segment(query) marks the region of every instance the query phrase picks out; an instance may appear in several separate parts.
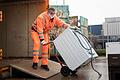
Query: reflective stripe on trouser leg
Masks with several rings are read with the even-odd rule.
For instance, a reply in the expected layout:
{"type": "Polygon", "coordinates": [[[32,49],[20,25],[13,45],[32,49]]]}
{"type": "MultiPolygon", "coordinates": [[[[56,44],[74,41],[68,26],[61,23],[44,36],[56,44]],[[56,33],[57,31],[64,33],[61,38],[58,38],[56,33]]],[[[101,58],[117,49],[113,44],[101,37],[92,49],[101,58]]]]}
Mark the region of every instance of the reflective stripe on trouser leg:
{"type": "Polygon", "coordinates": [[[48,65],[48,45],[46,45],[42,47],[42,65],[48,65]]]}
{"type": "Polygon", "coordinates": [[[48,54],[46,53],[42,53],[42,65],[48,65],[48,54]]]}
{"type": "Polygon", "coordinates": [[[39,61],[39,50],[33,50],[33,63],[38,63],[39,61]]]}
{"type": "MultiPolygon", "coordinates": [[[[48,45],[43,45],[42,48],[42,65],[48,65],[48,45]]],[[[47,42],[49,42],[49,38],[48,34],[44,34],[44,40],[47,42]]]]}
{"type": "Polygon", "coordinates": [[[31,36],[33,41],[34,46],[33,44],[33,63],[38,63],[39,61],[39,53],[40,43],[39,36],[37,32],[31,32],[31,36]]]}

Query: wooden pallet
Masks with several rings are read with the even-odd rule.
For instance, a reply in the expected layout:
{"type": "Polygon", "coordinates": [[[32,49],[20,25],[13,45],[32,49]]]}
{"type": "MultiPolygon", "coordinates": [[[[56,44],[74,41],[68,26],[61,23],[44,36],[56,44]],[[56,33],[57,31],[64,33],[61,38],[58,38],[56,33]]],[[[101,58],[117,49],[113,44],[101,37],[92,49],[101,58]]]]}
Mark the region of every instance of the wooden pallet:
{"type": "Polygon", "coordinates": [[[4,80],[4,78],[10,77],[10,67],[8,66],[3,66],[5,67],[0,67],[0,79],[1,80],[1,79],[4,80]]]}
{"type": "Polygon", "coordinates": [[[6,67],[4,67],[0,68],[0,73],[6,71],[10,69],[7,65],[6,67]]]}

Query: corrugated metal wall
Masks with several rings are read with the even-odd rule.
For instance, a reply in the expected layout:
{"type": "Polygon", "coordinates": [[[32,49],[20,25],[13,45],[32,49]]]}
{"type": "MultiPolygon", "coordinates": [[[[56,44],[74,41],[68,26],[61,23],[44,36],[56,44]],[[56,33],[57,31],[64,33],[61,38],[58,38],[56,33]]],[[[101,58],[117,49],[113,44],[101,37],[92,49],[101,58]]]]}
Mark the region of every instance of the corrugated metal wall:
{"type": "Polygon", "coordinates": [[[6,56],[14,56],[18,57],[19,56],[24,57],[22,56],[26,57],[27,56],[27,52],[28,48],[27,45],[28,45],[27,30],[27,23],[28,25],[27,16],[27,9],[26,5],[22,4],[21,5],[21,6],[16,4],[14,5],[12,5],[6,9],[6,20],[7,24],[6,22],[7,26],[7,49],[6,47],[8,55],[6,56]]]}
{"type": "Polygon", "coordinates": [[[48,3],[46,4],[45,0],[40,0],[42,1],[35,1],[33,2],[29,1],[15,2],[0,4],[0,10],[4,11],[3,12],[3,22],[0,22],[0,48],[2,48],[4,52],[4,56],[7,57],[28,57],[32,56],[32,45],[33,47],[32,41],[30,35],[30,31],[31,25],[32,23],[35,19],[41,12],[45,11],[48,5],[48,3]]]}

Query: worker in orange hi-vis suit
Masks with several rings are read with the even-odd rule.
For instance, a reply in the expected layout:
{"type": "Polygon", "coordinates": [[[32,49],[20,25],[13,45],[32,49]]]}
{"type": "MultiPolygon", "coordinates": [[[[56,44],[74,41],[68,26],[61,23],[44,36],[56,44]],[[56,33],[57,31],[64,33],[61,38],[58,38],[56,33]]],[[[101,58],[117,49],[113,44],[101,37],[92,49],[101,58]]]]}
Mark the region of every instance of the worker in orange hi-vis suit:
{"type": "MultiPolygon", "coordinates": [[[[32,25],[31,35],[33,42],[34,46],[33,44],[33,63],[32,67],[33,69],[37,69],[39,60],[39,49],[41,45],[40,46],[40,42],[42,44],[48,43],[49,41],[49,31],[55,26],[62,27],[66,29],[68,26],[69,25],[65,23],[61,20],[55,15],[55,9],[53,8],[49,8],[48,10],[40,14],[37,18],[32,25]]],[[[48,62],[48,45],[43,45],[42,48],[42,56],[41,63],[41,67],[47,71],[49,71],[48,62]]]]}

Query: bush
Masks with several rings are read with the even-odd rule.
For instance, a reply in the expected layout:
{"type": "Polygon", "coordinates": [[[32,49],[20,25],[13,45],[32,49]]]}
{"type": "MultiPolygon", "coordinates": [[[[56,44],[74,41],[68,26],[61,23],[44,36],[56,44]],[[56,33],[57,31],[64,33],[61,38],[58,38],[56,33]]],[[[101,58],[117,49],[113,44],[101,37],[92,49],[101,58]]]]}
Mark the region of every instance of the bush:
{"type": "Polygon", "coordinates": [[[99,56],[106,56],[106,49],[95,49],[95,50],[99,56]]]}

